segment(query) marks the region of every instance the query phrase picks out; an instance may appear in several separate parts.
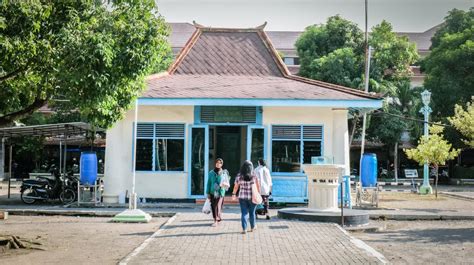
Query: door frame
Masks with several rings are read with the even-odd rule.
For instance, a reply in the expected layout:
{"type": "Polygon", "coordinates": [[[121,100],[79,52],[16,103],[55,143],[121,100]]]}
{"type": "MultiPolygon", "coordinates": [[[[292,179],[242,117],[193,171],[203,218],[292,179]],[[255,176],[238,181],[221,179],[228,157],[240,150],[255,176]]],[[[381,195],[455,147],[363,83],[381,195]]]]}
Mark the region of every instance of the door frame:
{"type": "MultiPolygon", "coordinates": [[[[246,158],[247,160],[251,160],[251,153],[252,139],[252,135],[253,129],[263,129],[264,137],[263,141],[264,141],[263,151],[264,155],[263,159],[268,163],[267,158],[267,139],[268,141],[267,132],[267,126],[261,125],[248,125],[247,128],[247,148],[246,153],[247,151],[246,158]]],[[[258,165],[254,165],[255,168],[258,165]]]]}
{"type": "Polygon", "coordinates": [[[191,198],[197,198],[195,199],[205,198],[207,193],[207,183],[209,167],[209,126],[206,124],[191,124],[187,127],[189,128],[188,154],[188,197],[191,198]],[[204,144],[204,194],[200,195],[191,195],[192,177],[192,140],[193,142],[192,133],[193,128],[204,128],[205,133],[204,144]]]}

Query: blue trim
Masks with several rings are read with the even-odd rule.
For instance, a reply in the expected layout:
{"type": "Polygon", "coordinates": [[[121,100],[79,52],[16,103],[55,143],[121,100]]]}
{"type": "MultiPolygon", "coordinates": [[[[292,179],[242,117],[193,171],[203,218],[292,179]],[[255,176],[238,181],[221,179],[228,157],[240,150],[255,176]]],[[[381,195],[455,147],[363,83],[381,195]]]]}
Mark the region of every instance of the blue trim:
{"type": "Polygon", "coordinates": [[[200,124],[190,124],[188,127],[189,131],[188,152],[188,198],[204,198],[207,193],[207,181],[209,169],[209,126],[200,124]],[[204,159],[204,194],[200,195],[191,195],[192,171],[192,134],[192,128],[204,128],[205,132],[204,159]]]}
{"type": "Polygon", "coordinates": [[[377,109],[382,108],[383,104],[383,99],[365,99],[355,100],[317,99],[319,100],[313,99],[240,99],[218,98],[138,98],[138,105],[182,105],[205,106],[257,106],[255,107],[264,106],[299,106],[301,107],[306,106],[329,107],[342,107],[349,108],[347,107],[377,109]]]}
{"type": "Polygon", "coordinates": [[[201,122],[201,107],[199,106],[194,106],[194,123],[196,124],[200,124],[201,122]]]}
{"type": "Polygon", "coordinates": [[[247,151],[246,158],[247,160],[251,160],[251,153],[252,141],[252,137],[253,129],[263,129],[264,133],[264,141],[263,158],[266,162],[267,161],[266,156],[267,158],[266,150],[267,146],[266,139],[266,127],[261,125],[248,125],[247,128],[247,151]]]}
{"type": "Polygon", "coordinates": [[[262,106],[258,106],[256,110],[256,124],[261,125],[262,125],[263,117],[263,108],[262,106]]]}

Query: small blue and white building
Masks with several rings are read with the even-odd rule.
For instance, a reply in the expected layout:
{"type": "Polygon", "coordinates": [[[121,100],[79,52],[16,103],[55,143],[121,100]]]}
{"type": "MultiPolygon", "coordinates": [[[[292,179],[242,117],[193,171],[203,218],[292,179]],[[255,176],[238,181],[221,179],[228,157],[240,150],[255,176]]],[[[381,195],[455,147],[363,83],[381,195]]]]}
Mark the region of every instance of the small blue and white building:
{"type": "MultiPolygon", "coordinates": [[[[311,163],[311,157],[326,157],[338,164],[346,165],[345,172],[349,174],[348,109],[377,109],[382,107],[382,99],[375,95],[345,87],[291,75],[261,27],[246,29],[208,28],[197,25],[195,31],[167,73],[154,75],[147,78],[147,89],[139,98],[136,149],[136,192],[139,197],[150,199],[193,199],[204,198],[208,171],[213,169],[215,159],[219,157],[224,159],[224,166],[234,178],[244,160],[250,160],[255,163],[260,158],[265,158],[273,178],[273,197],[275,201],[292,202],[303,202],[307,197],[307,178],[302,168],[302,163],[311,163]]],[[[132,158],[134,150],[134,109],[107,131],[107,138],[104,189],[104,203],[115,203],[132,189],[132,158]]]]}

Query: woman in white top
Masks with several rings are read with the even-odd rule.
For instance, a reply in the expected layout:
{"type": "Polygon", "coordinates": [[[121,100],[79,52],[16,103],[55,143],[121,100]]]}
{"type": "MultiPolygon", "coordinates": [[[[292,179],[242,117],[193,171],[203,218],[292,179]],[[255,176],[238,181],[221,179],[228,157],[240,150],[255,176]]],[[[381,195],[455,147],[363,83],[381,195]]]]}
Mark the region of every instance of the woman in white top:
{"type": "Polygon", "coordinates": [[[260,192],[262,196],[264,209],[264,215],[266,215],[266,219],[269,220],[270,218],[268,210],[269,206],[269,196],[271,195],[272,189],[272,179],[269,170],[266,166],[266,164],[265,160],[259,158],[258,162],[258,166],[255,170],[255,174],[257,177],[260,184],[260,192]]]}

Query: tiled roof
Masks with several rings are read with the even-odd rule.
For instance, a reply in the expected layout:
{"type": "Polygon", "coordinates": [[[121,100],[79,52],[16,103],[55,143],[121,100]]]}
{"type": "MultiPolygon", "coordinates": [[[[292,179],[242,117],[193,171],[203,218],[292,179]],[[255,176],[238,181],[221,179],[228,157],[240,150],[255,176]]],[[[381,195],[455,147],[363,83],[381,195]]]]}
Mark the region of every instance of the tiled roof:
{"type": "Polygon", "coordinates": [[[265,46],[257,32],[242,32],[204,31],[200,35],[189,52],[176,69],[175,74],[214,75],[242,75],[251,76],[255,75],[260,76],[282,76],[282,75],[269,51],[265,46]]]}
{"type": "Polygon", "coordinates": [[[335,99],[347,100],[362,99],[359,95],[352,94],[308,83],[296,81],[288,78],[272,76],[244,76],[200,75],[183,75],[176,74],[172,75],[147,79],[148,90],[141,96],[144,98],[175,98],[179,99],[186,98],[228,98],[251,99],[255,98],[276,99],[320,99],[324,100],[335,99]]]}
{"type": "Polygon", "coordinates": [[[379,99],[379,97],[362,91],[314,80],[307,79],[291,75],[263,30],[264,24],[260,27],[248,29],[207,28],[196,24],[196,30],[190,38],[169,70],[167,75],[152,76],[147,79],[147,90],[141,97],[148,98],[233,98],[247,99],[249,98],[278,99],[379,99]]]}

